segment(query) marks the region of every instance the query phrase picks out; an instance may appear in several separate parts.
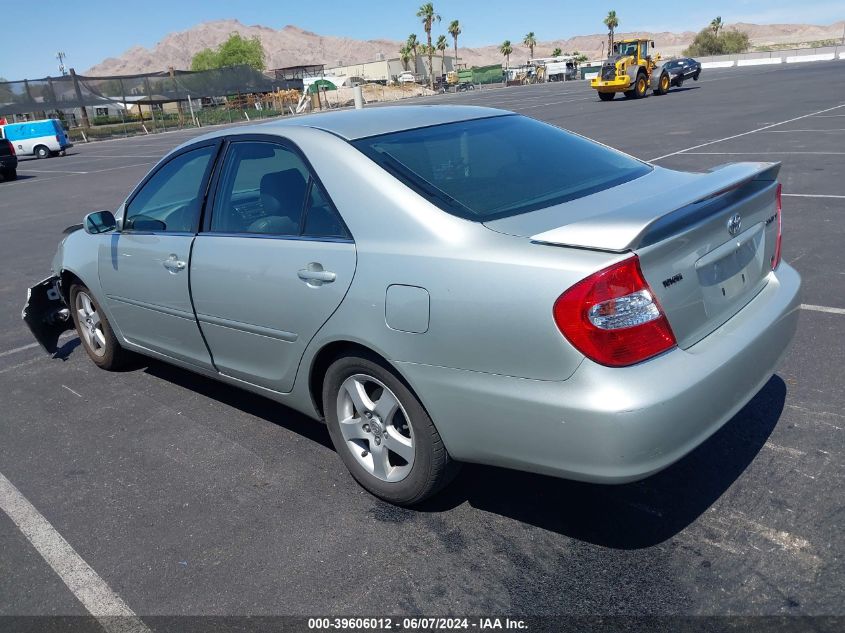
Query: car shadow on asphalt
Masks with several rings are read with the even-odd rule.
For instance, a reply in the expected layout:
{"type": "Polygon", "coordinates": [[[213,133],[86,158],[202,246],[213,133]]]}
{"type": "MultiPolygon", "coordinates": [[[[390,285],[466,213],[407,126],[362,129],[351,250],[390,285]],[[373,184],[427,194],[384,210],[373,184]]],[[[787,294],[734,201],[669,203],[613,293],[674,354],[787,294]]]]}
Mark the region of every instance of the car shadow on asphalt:
{"type": "MultiPolygon", "coordinates": [[[[596,545],[619,549],[636,549],[650,547],[666,541],[684,529],[711,506],[746,470],[775,428],[785,405],[786,384],[775,375],[745,407],[709,439],[674,465],[642,481],[618,486],[590,484],[501,468],[466,463],[454,482],[433,498],[411,509],[398,508],[374,499],[375,503],[389,515],[407,519],[415,513],[444,513],[466,503],[477,509],[497,514],[596,545]]],[[[143,359],[143,371],[151,375],[287,429],[330,449],[334,449],[325,426],[277,402],[155,360],[143,359]]]]}
{"type": "Polygon", "coordinates": [[[467,465],[452,485],[420,507],[422,511],[441,512],[468,502],[472,507],[504,516],[593,544],[620,549],[636,549],[654,546],[669,539],[684,529],[711,506],[743,473],[758,453],[777,424],[785,405],[786,385],[780,377],[774,376],[748,404],[716,433],[691,453],[665,470],[639,482],[615,486],[590,484],[479,465],[467,465]]]}
{"type": "Polygon", "coordinates": [[[145,373],[202,395],[253,416],[260,418],[296,433],[334,451],[328,432],[324,424],[318,422],[278,402],[237,387],[231,386],[216,380],[152,359],[138,357],[136,368],[142,368],[145,373]]]}

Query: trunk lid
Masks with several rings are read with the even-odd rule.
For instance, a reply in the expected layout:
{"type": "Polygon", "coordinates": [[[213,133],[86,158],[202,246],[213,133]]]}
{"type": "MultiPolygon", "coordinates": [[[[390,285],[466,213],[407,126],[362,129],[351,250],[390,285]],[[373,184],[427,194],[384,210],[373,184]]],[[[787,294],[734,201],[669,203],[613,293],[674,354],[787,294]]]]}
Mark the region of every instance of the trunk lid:
{"type": "Polygon", "coordinates": [[[665,312],[680,347],[686,349],[720,326],[749,302],[766,285],[777,234],[776,192],[779,163],[736,163],[698,174],[657,168],[646,176],[596,194],[542,210],[484,223],[491,230],[529,238],[535,243],[623,253],[632,251],[638,255],[643,273],[665,312]]]}

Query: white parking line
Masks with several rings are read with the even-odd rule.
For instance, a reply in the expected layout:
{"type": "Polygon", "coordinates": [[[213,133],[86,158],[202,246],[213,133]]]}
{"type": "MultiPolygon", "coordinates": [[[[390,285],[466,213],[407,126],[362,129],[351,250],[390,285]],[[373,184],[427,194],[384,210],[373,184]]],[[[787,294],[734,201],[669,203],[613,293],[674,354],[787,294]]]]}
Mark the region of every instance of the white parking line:
{"type": "Polygon", "coordinates": [[[845,152],[831,151],[833,152],[819,151],[758,151],[736,152],[693,152],[684,152],[684,155],[794,155],[845,155],[845,152]]]}
{"type": "Polygon", "coordinates": [[[39,343],[32,343],[16,348],[2,352],[0,352],[0,357],[3,357],[15,354],[20,352],[39,347],[39,343]]]}
{"type": "Polygon", "coordinates": [[[781,130],[768,130],[767,133],[793,133],[800,132],[798,133],[817,132],[821,133],[834,132],[841,132],[845,131],[845,128],[835,128],[831,129],[803,129],[781,130]]]}
{"type": "Polygon", "coordinates": [[[835,106],[814,112],[776,123],[767,125],[756,129],[703,143],[680,150],[651,159],[647,162],[652,162],[663,159],[697,149],[725,141],[735,139],[775,127],[817,115],[823,113],[832,111],[840,108],[845,107],[845,103],[835,106]]]}
{"type": "MultiPolygon", "coordinates": [[[[67,173],[63,175],[58,175],[54,178],[50,178],[49,180],[70,177],[74,175],[86,175],[102,173],[117,170],[125,169],[155,164],[152,162],[141,163],[94,170],[82,172],[77,172],[67,173]]],[[[31,183],[43,182],[43,179],[34,178],[29,180],[17,181],[4,184],[4,188],[15,186],[19,186],[31,183]]]]}
{"type": "Polygon", "coordinates": [[[787,197],[815,198],[845,199],[845,195],[821,194],[805,194],[787,193],[783,193],[782,196],[787,197]]]}
{"type": "Polygon", "coordinates": [[[86,562],[47,520],[4,475],[0,472],[0,507],[83,605],[108,633],[150,633],[150,630],[126,604],[86,562]]]}
{"type": "Polygon", "coordinates": [[[30,173],[44,173],[51,174],[49,173],[78,174],[85,174],[89,172],[83,171],[55,170],[47,170],[31,169],[19,166],[17,169],[18,172],[30,173]]]}
{"type": "Polygon", "coordinates": [[[800,309],[807,310],[828,313],[836,314],[845,315],[845,309],[841,308],[837,308],[831,307],[808,304],[801,304],[800,309]]]}

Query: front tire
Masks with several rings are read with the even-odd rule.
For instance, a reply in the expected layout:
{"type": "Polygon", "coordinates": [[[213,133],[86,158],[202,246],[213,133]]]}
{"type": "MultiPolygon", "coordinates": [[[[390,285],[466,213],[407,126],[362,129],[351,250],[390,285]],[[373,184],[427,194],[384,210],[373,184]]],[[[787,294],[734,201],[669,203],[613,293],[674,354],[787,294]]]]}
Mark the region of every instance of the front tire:
{"type": "Polygon", "coordinates": [[[37,158],[42,159],[50,157],[51,153],[48,147],[40,145],[34,148],[34,153],[37,158]]]}
{"type": "Polygon", "coordinates": [[[645,73],[640,72],[637,77],[633,91],[633,98],[639,99],[645,97],[648,89],[648,83],[647,78],[645,73]]]}
{"type": "Polygon", "coordinates": [[[611,92],[600,92],[598,93],[600,100],[605,101],[609,101],[614,99],[615,95],[615,93],[611,92]]]}
{"type": "Polygon", "coordinates": [[[90,290],[85,285],[75,284],[70,288],[70,301],[71,311],[76,329],[83,346],[89,357],[98,367],[108,370],[115,370],[124,365],[130,353],[120,346],[106,317],[90,290]]]}
{"type": "Polygon", "coordinates": [[[458,466],[450,457],[431,419],[420,402],[405,383],[382,361],[376,357],[346,356],[335,360],[327,370],[322,391],[323,410],[334,447],[356,481],[371,493],[387,501],[400,505],[413,505],[433,495],[449,483],[457,472],[458,466]]]}

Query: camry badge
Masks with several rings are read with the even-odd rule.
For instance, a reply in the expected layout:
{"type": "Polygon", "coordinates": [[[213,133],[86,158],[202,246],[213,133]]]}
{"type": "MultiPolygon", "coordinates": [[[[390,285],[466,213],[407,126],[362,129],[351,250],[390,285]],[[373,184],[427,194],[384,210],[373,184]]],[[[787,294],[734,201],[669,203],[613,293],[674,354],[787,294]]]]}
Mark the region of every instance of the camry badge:
{"type": "Polygon", "coordinates": [[[740,231],[741,227],[742,219],[740,214],[736,213],[729,218],[727,224],[727,228],[730,235],[733,236],[737,235],[740,231]]]}

